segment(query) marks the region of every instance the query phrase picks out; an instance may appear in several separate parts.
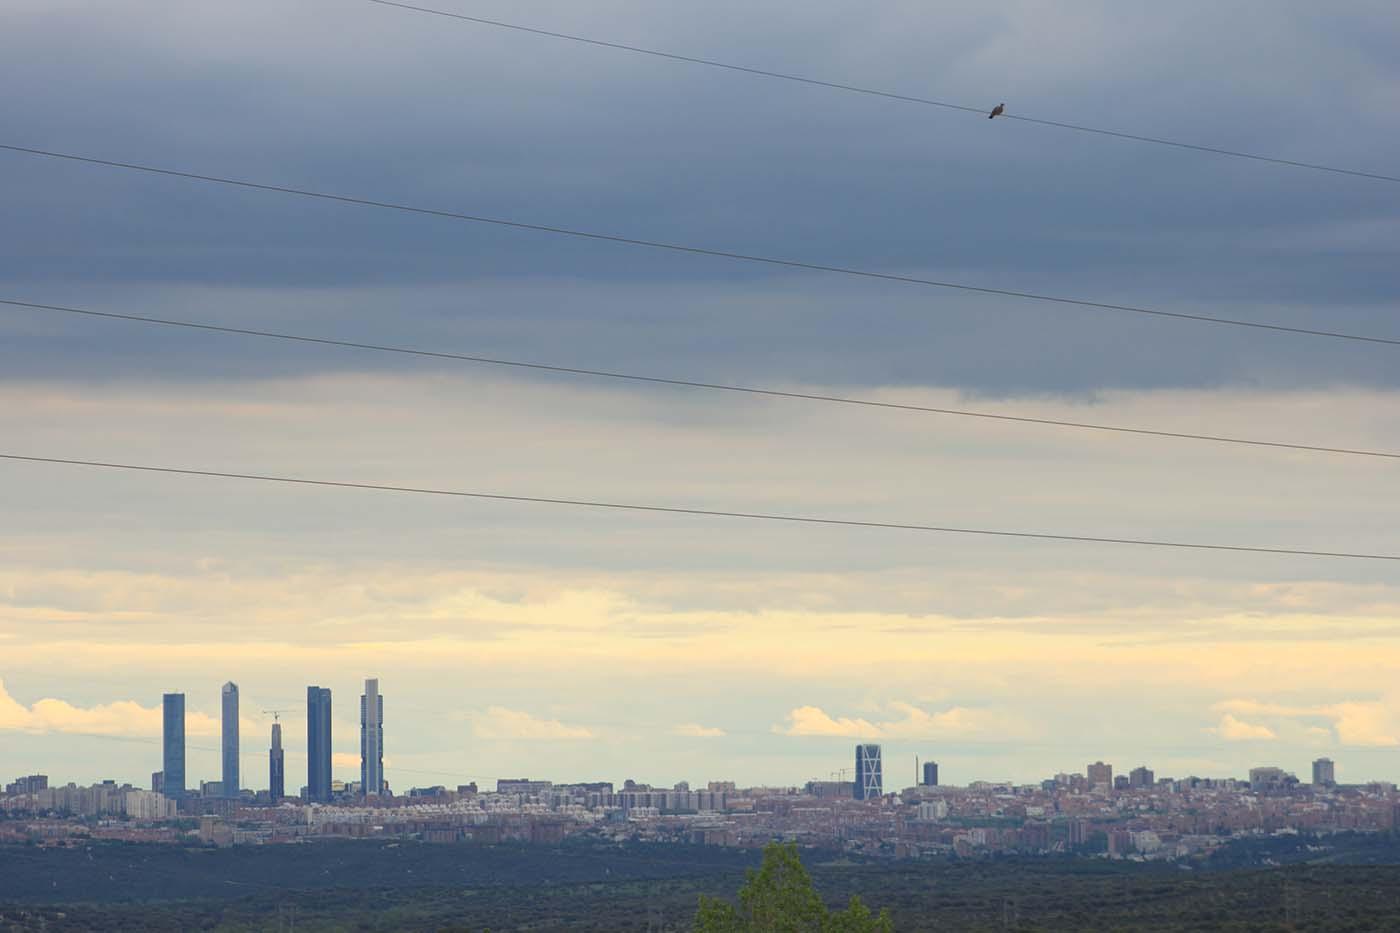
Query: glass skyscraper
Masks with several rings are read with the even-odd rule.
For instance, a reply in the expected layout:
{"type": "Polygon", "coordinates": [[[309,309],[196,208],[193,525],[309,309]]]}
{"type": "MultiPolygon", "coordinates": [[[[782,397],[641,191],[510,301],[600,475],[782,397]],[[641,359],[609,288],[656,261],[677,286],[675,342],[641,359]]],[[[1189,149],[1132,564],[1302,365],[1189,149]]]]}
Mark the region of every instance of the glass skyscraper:
{"type": "Polygon", "coordinates": [[[185,758],[185,697],[183,693],[168,693],[163,695],[163,763],[162,792],[166,797],[179,798],[184,796],[186,783],[185,758]]]}
{"type": "Polygon", "coordinates": [[[332,754],[331,747],[331,690],[310,685],[307,690],[307,792],[309,801],[328,802],[331,796],[332,754]]]}
{"type": "Polygon", "coordinates": [[[279,722],[274,722],[271,733],[271,745],[269,755],[269,791],[272,802],[275,803],[285,796],[284,752],[282,746],[282,730],[279,722]]]}
{"type": "Polygon", "coordinates": [[[854,781],[854,798],[858,800],[875,799],[883,796],[882,783],[882,763],[881,746],[877,744],[861,744],[856,746],[854,781]]]}
{"type": "Polygon", "coordinates": [[[222,751],[222,793],[224,797],[235,798],[240,795],[239,691],[237,685],[231,681],[222,686],[222,719],[221,723],[222,751]]]}
{"type": "Polygon", "coordinates": [[[365,679],[365,693],[360,697],[361,713],[361,787],[363,795],[381,795],[384,786],[383,767],[383,698],[379,693],[377,679],[365,679]]]}

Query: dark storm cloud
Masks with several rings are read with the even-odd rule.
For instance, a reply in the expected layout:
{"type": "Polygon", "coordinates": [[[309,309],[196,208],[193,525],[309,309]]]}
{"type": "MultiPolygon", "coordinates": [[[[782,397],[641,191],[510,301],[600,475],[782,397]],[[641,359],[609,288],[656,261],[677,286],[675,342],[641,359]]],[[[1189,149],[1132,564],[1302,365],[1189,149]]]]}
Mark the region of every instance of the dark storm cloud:
{"type": "MultiPolygon", "coordinates": [[[[101,12],[24,5],[13,13],[0,78],[27,91],[7,101],[6,141],[508,218],[1015,289],[1395,336],[1397,186],[1178,151],[765,81],[345,2],[285,11],[256,5],[196,12],[154,3],[101,12]]],[[[7,297],[165,314],[585,365],[754,381],[939,384],[997,393],[1220,384],[1396,383],[1393,351],[834,278],[310,201],[3,154],[0,282],[7,297]]],[[[1378,4],[1333,17],[1278,5],[1078,8],[1019,3],[992,12],[896,5],[876,15],[822,7],[731,17],[625,5],[533,9],[531,22],[969,102],[1008,97],[1014,110],[1361,168],[1392,166],[1400,136],[1383,116],[1400,83],[1378,37],[1394,36],[1394,19],[1378,4]]],[[[36,322],[33,312],[0,312],[0,370],[12,377],[162,375],[179,380],[405,365],[402,361],[81,321],[36,322]]]]}

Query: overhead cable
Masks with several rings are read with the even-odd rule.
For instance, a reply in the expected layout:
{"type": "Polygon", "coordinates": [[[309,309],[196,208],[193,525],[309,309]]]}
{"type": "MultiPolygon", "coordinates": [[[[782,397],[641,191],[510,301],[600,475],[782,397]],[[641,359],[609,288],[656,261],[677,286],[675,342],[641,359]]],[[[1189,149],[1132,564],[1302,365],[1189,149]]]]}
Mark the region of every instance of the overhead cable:
{"type": "Polygon", "coordinates": [[[459,212],[273,184],[0,143],[0,150],[230,186],[489,225],[765,265],[968,292],[1108,311],[1308,336],[1396,346],[1400,346],[1400,338],[1394,338],[1308,328],[1275,323],[1165,310],[947,281],[907,275],[731,251],[459,212]]]}
{"type": "Polygon", "coordinates": [[[180,475],[315,487],[389,492],[482,500],[706,517],[715,517],[785,523],[1036,540],[1128,546],[1400,562],[1400,554],[1368,553],[1317,549],[1223,544],[1012,530],[1000,530],[928,524],[862,520],[594,500],[356,482],[173,467],[0,452],[0,459],[22,462],[62,465],[169,475],[180,475]]]}
{"type": "Polygon", "coordinates": [[[898,402],[637,374],[415,348],[326,337],[227,326],[185,320],[54,305],[0,298],[0,305],[121,321],[334,347],[490,365],[504,367],[669,386],[693,388],[824,403],[991,420],[1002,422],[1058,427],[1289,450],[1375,458],[1400,459],[1400,453],[1154,429],[920,405],[898,402]]]}
{"type": "MultiPolygon", "coordinates": [[[[390,0],[367,0],[378,5],[525,33],[559,39],[685,63],[728,70],[755,76],[974,114],[985,117],[991,109],[987,106],[975,106],[781,72],[653,49],[624,43],[533,27],[390,0]]],[[[1396,176],[1265,155],[1061,121],[1004,112],[998,116],[1002,119],[1199,152],[1393,183],[1400,182],[1400,176],[1396,176]]]]}

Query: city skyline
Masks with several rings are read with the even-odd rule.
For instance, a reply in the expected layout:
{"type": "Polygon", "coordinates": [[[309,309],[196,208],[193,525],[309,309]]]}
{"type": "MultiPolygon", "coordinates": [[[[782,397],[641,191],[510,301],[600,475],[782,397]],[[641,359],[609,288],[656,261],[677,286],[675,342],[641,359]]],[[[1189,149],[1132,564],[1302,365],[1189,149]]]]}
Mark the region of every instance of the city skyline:
{"type": "MultiPolygon", "coordinates": [[[[165,738],[155,741],[164,747],[161,764],[181,763],[185,792],[198,794],[200,784],[217,781],[224,788],[223,776],[226,772],[228,744],[224,739],[223,719],[218,720],[217,745],[192,746],[183,739],[185,693],[164,694],[161,713],[165,738]],[[190,752],[202,753],[207,757],[213,753],[213,771],[207,780],[198,776],[191,777],[186,759],[190,752]]],[[[322,795],[327,796],[329,783],[339,782],[348,784],[356,780],[365,787],[365,752],[368,747],[364,716],[366,694],[361,694],[359,708],[360,720],[355,733],[359,738],[355,753],[336,751],[334,743],[313,739],[311,731],[304,733],[308,754],[299,756],[306,769],[307,787],[311,784],[311,752],[314,746],[316,757],[325,765],[322,795]]],[[[916,768],[915,779],[908,786],[923,785],[929,777],[941,784],[939,762],[926,759],[929,753],[941,754],[946,761],[948,749],[955,750],[951,760],[960,761],[957,749],[966,748],[965,742],[909,739],[895,742],[861,743],[857,745],[856,762],[859,769],[862,748],[873,748],[872,785],[883,783],[887,757],[883,750],[890,745],[899,749],[898,755],[916,768]]],[[[1092,784],[1097,769],[1098,783],[1138,787],[1153,781],[1156,770],[1141,764],[1128,771],[1115,772],[1112,762],[1098,760],[1083,767],[1092,784]]],[[[492,780],[520,772],[520,768],[506,767],[499,772],[484,772],[479,764],[461,771],[407,767],[402,769],[407,780],[397,781],[398,786],[409,786],[415,779],[431,777],[492,780]]],[[[305,709],[308,727],[315,721],[328,727],[326,731],[333,740],[335,732],[330,688],[308,686],[305,709]]],[[[272,748],[280,744],[283,724],[273,717],[257,728],[276,737],[267,752],[239,751],[239,759],[256,759],[262,763],[249,772],[245,763],[240,762],[240,771],[246,773],[265,773],[269,775],[268,789],[272,788],[272,748]]],[[[1303,761],[1297,755],[1285,757],[1264,755],[1270,760],[1284,761],[1286,766],[1280,769],[1302,775],[1330,774],[1335,781],[1336,763],[1327,756],[1312,756],[1303,761]]],[[[1173,777],[1225,778],[1240,775],[1259,765],[1257,754],[1236,766],[1212,769],[1168,768],[1173,777]]],[[[1036,765],[1038,769],[1013,775],[991,771],[983,772],[971,771],[960,774],[963,781],[1010,781],[1014,783],[1033,783],[1042,778],[1048,766],[1036,765]]],[[[754,786],[766,784],[787,785],[822,779],[826,773],[819,761],[814,770],[804,776],[799,771],[776,778],[749,781],[754,786]]],[[[671,728],[664,731],[674,736],[689,738],[705,746],[712,737],[701,734],[692,735],[688,730],[671,728]]],[[[1353,783],[1388,779],[1383,765],[1382,770],[1368,775],[1352,774],[1353,783]]],[[[238,697],[237,685],[230,681],[221,690],[220,713],[229,711],[227,687],[234,687],[232,697],[238,697]]],[[[378,678],[365,678],[363,682],[367,690],[372,685],[379,699],[377,706],[382,724],[383,696],[378,694],[378,678]]],[[[383,764],[383,737],[381,724],[378,744],[381,781],[388,782],[387,768],[383,764]]],[[[782,731],[776,726],[765,732],[734,731],[738,735],[781,737],[782,731]]],[[[1165,763],[1191,761],[1173,753],[1147,757],[1165,763]]],[[[1056,747],[1045,743],[1027,743],[1026,747],[1042,754],[1056,747]]],[[[828,747],[839,747],[844,740],[839,736],[827,736],[822,740],[828,747]]],[[[627,763],[609,762],[603,770],[627,771],[627,763]]],[[[123,779],[139,785],[141,772],[139,764],[135,771],[123,779]]],[[[283,778],[283,795],[287,794],[286,787],[285,750],[283,753],[281,771],[283,778]]],[[[97,769],[90,773],[111,776],[99,765],[92,765],[97,769]]],[[[551,774],[548,779],[566,779],[569,774],[551,774]]],[[[1066,755],[1066,751],[1052,752],[1057,761],[1066,755]]],[[[903,770],[897,760],[893,765],[896,775],[903,770]]],[[[676,780],[693,779],[696,775],[687,773],[676,780]]],[[[1088,741],[1080,746],[1091,747],[1099,743],[1088,741]]],[[[248,722],[243,720],[238,729],[248,728],[248,722]]],[[[1370,750],[1363,747],[1351,751],[1364,753],[1370,750]]],[[[905,786],[897,776],[894,786],[905,786]]],[[[283,710],[265,710],[268,716],[283,710]]],[[[94,735],[87,738],[101,740],[102,736],[94,735]]],[[[550,735],[546,738],[560,739],[560,735],[550,735]]],[[[292,787],[291,796],[296,796],[296,788],[292,787]]],[[[1057,774],[1064,769],[1052,768],[1057,774]]],[[[428,712],[419,708],[418,713],[428,712]]]]}
{"type": "MultiPolygon", "coordinates": [[[[728,781],[662,786],[631,780],[554,781],[516,777],[488,784],[418,786],[391,798],[337,785],[330,801],[279,799],[261,792],[230,801],[213,786],[178,801],[110,780],[86,788],[41,774],[21,775],[0,792],[0,812],[20,818],[0,835],[32,842],[36,825],[51,844],[82,838],[188,845],[190,835],[170,823],[198,815],[198,843],[208,846],[302,844],[320,839],[409,839],[436,844],[518,842],[556,846],[570,835],[620,842],[671,842],[728,847],[763,847],[779,834],[809,845],[890,859],[1016,854],[1201,862],[1226,849],[1248,850],[1272,839],[1293,848],[1310,835],[1309,852],[1328,851],[1333,833],[1351,848],[1385,846],[1400,823],[1400,792],[1392,781],[1349,786],[1318,779],[1310,784],[1275,766],[1255,766],[1244,779],[1163,778],[1144,783],[1144,765],[1105,784],[1102,760],[1077,773],[1058,773],[1031,786],[977,781],[964,787],[918,784],[877,796],[861,794],[870,781],[813,781],[799,787],[747,787],[728,781]]],[[[877,747],[857,746],[859,771],[878,759],[877,747]]],[[[1314,761],[1315,776],[1324,777],[1328,759],[1314,761]]]]}
{"type": "MultiPolygon", "coordinates": [[[[971,778],[962,785],[940,782],[937,762],[916,762],[915,780],[883,786],[883,747],[865,742],[855,746],[856,767],[831,773],[833,778],[849,773],[851,781],[814,779],[805,782],[806,790],[820,797],[831,797],[833,788],[843,788],[836,796],[869,803],[886,797],[933,792],[1005,787],[1019,790],[1056,788],[1102,796],[1141,793],[1168,788],[1238,784],[1239,789],[1260,793],[1310,787],[1316,790],[1378,786],[1396,791],[1396,782],[1370,779],[1341,784],[1335,780],[1335,762],[1325,757],[1311,761],[1311,781],[1275,764],[1250,766],[1247,776],[1192,775],[1157,777],[1153,769],[1141,764],[1125,774],[1111,775],[1112,764],[1099,760],[1085,765],[1081,771],[1057,771],[1030,783],[971,778]]],[[[202,780],[200,792],[165,795],[174,802],[184,798],[214,800],[235,796],[259,799],[263,805],[275,805],[280,801],[326,804],[371,803],[381,792],[369,792],[363,778],[366,769],[362,763],[359,783],[332,777],[335,794],[321,794],[308,783],[299,794],[287,795],[278,786],[284,781],[280,722],[273,722],[269,759],[269,788],[243,788],[240,795],[231,795],[216,783],[217,792],[206,793],[202,780]]],[[[594,778],[581,781],[550,778],[497,778],[498,792],[536,789],[553,785],[584,787],[620,786],[630,790],[635,782],[594,778]]],[[[795,793],[803,784],[752,785],[711,779],[702,783],[712,791],[725,788],[795,793]]],[[[5,787],[8,794],[25,794],[50,786],[49,774],[39,773],[21,777],[5,787]]],[[[412,797],[435,785],[420,785],[396,795],[412,797]]],[[[673,785],[676,791],[689,791],[691,782],[682,780],[673,785]]],[[[164,782],[164,771],[152,774],[153,783],[164,782]]],[[[637,787],[651,789],[653,784],[641,781],[637,787]]],[[[102,785],[118,784],[109,778],[102,785]]],[[[477,793],[475,780],[468,784],[477,793]]],[[[1400,818],[1400,803],[1395,810],[1400,818]]]]}

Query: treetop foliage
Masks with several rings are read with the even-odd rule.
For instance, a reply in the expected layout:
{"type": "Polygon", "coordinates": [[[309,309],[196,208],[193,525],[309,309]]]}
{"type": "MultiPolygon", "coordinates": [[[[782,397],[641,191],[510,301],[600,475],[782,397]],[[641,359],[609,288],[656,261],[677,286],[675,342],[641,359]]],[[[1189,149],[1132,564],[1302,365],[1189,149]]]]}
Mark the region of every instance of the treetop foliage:
{"type": "Polygon", "coordinates": [[[845,910],[831,912],[816,891],[810,875],[802,864],[796,844],[771,843],[765,848],[761,867],[756,871],[750,870],[740,891],[738,908],[724,900],[701,896],[694,926],[695,933],[893,933],[894,927],[888,912],[884,910],[877,916],[855,895],[845,910]]]}

